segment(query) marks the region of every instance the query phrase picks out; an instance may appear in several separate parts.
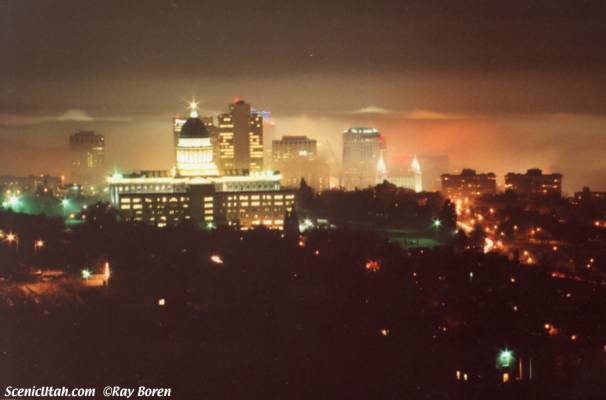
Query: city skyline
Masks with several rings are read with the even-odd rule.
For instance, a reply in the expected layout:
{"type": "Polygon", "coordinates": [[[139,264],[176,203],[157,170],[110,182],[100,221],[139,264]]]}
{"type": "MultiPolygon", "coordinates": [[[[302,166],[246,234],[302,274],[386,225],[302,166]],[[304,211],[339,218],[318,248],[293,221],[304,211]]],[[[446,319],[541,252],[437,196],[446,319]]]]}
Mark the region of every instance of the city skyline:
{"type": "MultiPolygon", "coordinates": [[[[121,138],[114,127],[109,129],[111,141],[105,145],[109,150],[106,154],[107,161],[105,165],[107,176],[116,171],[129,170],[154,170],[171,168],[174,164],[173,137],[173,122],[176,117],[181,118],[189,112],[190,101],[182,100],[183,106],[181,111],[168,118],[154,118],[150,121],[140,123],[157,125],[158,133],[153,135],[157,143],[150,144],[150,138],[134,134],[121,138]],[[135,152],[130,151],[136,141],[139,150],[135,152]],[[151,153],[147,150],[148,146],[157,148],[151,153]]],[[[33,175],[50,173],[59,176],[70,175],[69,147],[66,145],[68,137],[84,129],[76,128],[61,135],[52,147],[38,148],[39,155],[44,155],[43,160],[28,160],[24,162],[31,168],[14,168],[23,158],[19,152],[13,154],[14,159],[9,158],[0,173],[4,175],[33,175]]],[[[460,158],[455,154],[430,150],[426,153],[420,152],[421,156],[436,157],[447,157],[450,167],[442,169],[441,173],[457,173],[467,168],[478,169],[496,172],[498,189],[505,190],[505,176],[509,173],[522,173],[529,169],[538,168],[549,173],[558,173],[569,169],[555,163],[547,165],[529,160],[525,163],[519,163],[517,158],[502,157],[505,163],[479,162],[474,158],[460,158]],[[527,167],[515,167],[523,164],[527,167]],[[477,168],[478,164],[486,167],[477,168]],[[512,165],[511,169],[504,165],[512,165]]],[[[335,133],[331,139],[311,134],[307,134],[319,143],[319,156],[332,166],[333,171],[338,171],[342,166],[342,133],[352,128],[369,127],[378,125],[361,118],[362,123],[343,125],[349,127],[335,133]]],[[[394,137],[396,144],[381,132],[387,143],[385,153],[388,166],[394,169],[406,167],[418,152],[411,150],[419,146],[397,146],[398,138],[394,137]]],[[[85,126],[92,130],[107,124],[133,124],[131,120],[117,118],[104,121],[80,116],[72,110],[67,114],[74,114],[59,123],[80,127],[85,126]]],[[[602,190],[602,182],[583,179],[584,175],[573,174],[565,179],[563,193],[570,195],[588,185],[593,189],[602,190]]],[[[264,146],[266,162],[270,161],[271,141],[292,135],[275,128],[280,126],[272,112],[271,121],[273,130],[265,133],[264,146]]],[[[208,111],[200,108],[200,118],[217,120],[223,111],[208,111]]],[[[422,132],[426,117],[422,116],[410,118],[409,123],[420,125],[422,132]]],[[[314,121],[309,119],[302,124],[313,131],[314,121]]],[[[95,132],[107,137],[104,130],[95,132]]],[[[455,125],[461,121],[447,120],[455,125]]],[[[412,137],[406,139],[414,143],[416,139],[412,137]]],[[[434,184],[439,186],[438,179],[434,184]]],[[[129,132],[133,131],[124,127],[129,132]]]]}

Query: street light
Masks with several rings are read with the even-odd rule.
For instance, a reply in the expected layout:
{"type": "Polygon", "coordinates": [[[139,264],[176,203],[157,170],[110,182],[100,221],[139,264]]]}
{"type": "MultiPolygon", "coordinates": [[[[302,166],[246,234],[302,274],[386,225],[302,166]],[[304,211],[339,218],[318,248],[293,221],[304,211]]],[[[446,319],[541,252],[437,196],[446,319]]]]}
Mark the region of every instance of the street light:
{"type": "Polygon", "coordinates": [[[37,255],[39,251],[45,244],[43,240],[39,239],[34,242],[34,254],[37,255]]]}
{"type": "Polygon", "coordinates": [[[440,219],[437,218],[433,220],[432,225],[435,230],[435,233],[437,239],[439,237],[440,229],[442,223],[440,219]]]}
{"type": "Polygon", "coordinates": [[[20,204],[20,198],[16,195],[11,195],[2,203],[3,207],[7,209],[12,208],[17,208],[20,204]]]}
{"type": "Polygon", "coordinates": [[[19,254],[19,239],[17,235],[12,233],[8,233],[10,234],[6,235],[6,240],[9,244],[10,245],[14,242],[16,246],[16,251],[17,257],[19,254]]]}
{"type": "Polygon", "coordinates": [[[14,207],[18,205],[19,203],[19,197],[15,195],[11,195],[8,201],[8,202],[11,207],[14,207]]]}
{"type": "Polygon", "coordinates": [[[221,256],[217,254],[214,254],[210,256],[210,261],[216,264],[223,264],[224,262],[221,256]]]}

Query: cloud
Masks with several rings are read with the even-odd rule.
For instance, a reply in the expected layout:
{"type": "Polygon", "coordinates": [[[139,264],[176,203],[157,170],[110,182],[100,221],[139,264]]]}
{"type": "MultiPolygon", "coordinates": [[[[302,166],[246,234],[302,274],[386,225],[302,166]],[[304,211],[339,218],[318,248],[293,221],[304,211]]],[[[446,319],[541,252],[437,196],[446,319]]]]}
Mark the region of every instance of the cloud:
{"type": "Polygon", "coordinates": [[[96,121],[100,121],[117,122],[128,121],[132,119],[130,117],[116,116],[94,117],[90,116],[85,110],[79,109],[69,109],[64,113],[55,119],[61,121],[91,122],[96,121]]]}
{"type": "Polygon", "coordinates": [[[354,111],[348,111],[344,113],[348,114],[393,114],[397,112],[376,106],[371,105],[354,111]]]}
{"type": "Polygon", "coordinates": [[[460,114],[455,114],[445,113],[424,109],[414,109],[408,112],[395,110],[386,109],[381,107],[371,105],[354,111],[345,111],[344,114],[353,115],[382,115],[387,116],[402,117],[409,120],[426,120],[430,121],[443,120],[454,120],[467,119],[467,116],[460,114]]]}
{"type": "Polygon", "coordinates": [[[118,122],[129,121],[133,118],[118,116],[114,116],[92,117],[87,111],[80,109],[67,109],[64,113],[57,115],[24,115],[0,114],[0,125],[9,126],[37,125],[39,124],[57,122],[118,122]]]}
{"type": "Polygon", "coordinates": [[[415,109],[405,114],[406,118],[410,120],[455,120],[466,119],[467,117],[463,115],[457,114],[442,113],[429,110],[415,109]]]}
{"type": "Polygon", "coordinates": [[[88,114],[85,110],[77,109],[69,109],[57,118],[58,121],[69,121],[88,122],[96,120],[88,114]]]}

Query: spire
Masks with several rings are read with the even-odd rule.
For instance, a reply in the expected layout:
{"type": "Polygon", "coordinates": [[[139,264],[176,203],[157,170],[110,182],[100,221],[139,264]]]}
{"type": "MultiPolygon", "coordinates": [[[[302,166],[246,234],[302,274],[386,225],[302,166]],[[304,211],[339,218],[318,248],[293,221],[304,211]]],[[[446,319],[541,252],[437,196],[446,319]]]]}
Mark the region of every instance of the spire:
{"type": "Polygon", "coordinates": [[[416,155],[415,155],[411,163],[411,169],[414,175],[414,189],[418,194],[418,192],[422,192],[423,188],[422,182],[421,167],[416,155]]]}
{"type": "Polygon", "coordinates": [[[383,152],[381,152],[379,160],[377,164],[377,174],[383,176],[385,176],[387,172],[386,168],[386,164],[383,157],[383,152]]]}
{"type": "Polygon", "coordinates": [[[198,118],[199,115],[198,110],[199,107],[198,106],[199,102],[193,97],[192,101],[190,101],[188,105],[188,109],[190,110],[190,118],[198,118]]]}
{"type": "Polygon", "coordinates": [[[419,173],[421,172],[421,166],[415,154],[411,163],[411,168],[413,172],[418,174],[419,173]]]}
{"type": "Polygon", "coordinates": [[[376,171],[376,184],[380,184],[387,179],[387,173],[386,164],[384,160],[383,153],[383,151],[381,151],[379,160],[377,164],[376,171]]]}

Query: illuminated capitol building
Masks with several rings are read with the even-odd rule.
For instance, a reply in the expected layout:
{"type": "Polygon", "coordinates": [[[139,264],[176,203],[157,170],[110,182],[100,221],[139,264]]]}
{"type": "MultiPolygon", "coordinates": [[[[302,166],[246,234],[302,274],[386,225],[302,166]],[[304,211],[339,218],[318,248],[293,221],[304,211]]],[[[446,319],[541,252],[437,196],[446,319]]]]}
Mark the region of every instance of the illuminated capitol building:
{"type": "MultiPolygon", "coordinates": [[[[258,163],[253,164],[253,168],[225,169],[215,163],[215,141],[211,139],[209,121],[203,122],[198,115],[197,104],[192,101],[190,117],[180,127],[178,134],[175,138],[176,166],[170,171],[145,171],[129,174],[115,174],[108,178],[112,206],[119,211],[120,217],[128,221],[144,222],[160,227],[175,225],[189,220],[209,228],[218,227],[229,227],[245,230],[260,226],[264,226],[270,229],[283,229],[284,221],[294,206],[295,192],[281,189],[279,173],[258,170],[258,163]]],[[[246,153],[242,160],[234,160],[244,165],[249,157],[246,153]]],[[[243,135],[249,136],[247,131],[243,129],[243,135]]],[[[255,146],[245,146],[246,150],[255,146]]],[[[240,138],[235,138],[236,145],[240,138]]],[[[235,154],[241,153],[236,149],[235,154]]]]}

